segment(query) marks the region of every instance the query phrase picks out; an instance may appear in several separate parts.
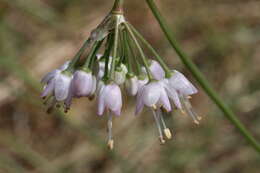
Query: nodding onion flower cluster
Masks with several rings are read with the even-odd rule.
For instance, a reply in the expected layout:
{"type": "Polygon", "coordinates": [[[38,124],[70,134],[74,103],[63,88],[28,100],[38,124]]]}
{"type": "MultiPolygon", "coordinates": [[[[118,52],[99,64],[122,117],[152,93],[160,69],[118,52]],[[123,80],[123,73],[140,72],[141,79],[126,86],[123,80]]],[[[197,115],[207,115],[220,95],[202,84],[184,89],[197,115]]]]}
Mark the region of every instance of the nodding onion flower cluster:
{"type": "Polygon", "coordinates": [[[59,107],[64,104],[65,113],[69,110],[74,98],[87,97],[92,100],[96,95],[98,102],[98,109],[97,114],[101,116],[107,111],[108,117],[108,145],[112,150],[114,143],[112,133],[112,115],[120,116],[122,107],[122,98],[121,89],[125,89],[130,96],[136,97],[137,101],[136,106],[136,115],[140,114],[145,106],[151,110],[159,131],[159,139],[161,143],[165,143],[165,139],[171,139],[172,135],[170,131],[166,126],[163,116],[164,112],[170,112],[174,109],[178,109],[183,113],[190,115],[194,122],[198,125],[200,118],[193,110],[189,100],[193,94],[198,92],[196,88],[192,85],[184,75],[175,70],[170,70],[161,58],[152,47],[132,25],[126,21],[121,12],[111,12],[91,34],[89,38],[71,61],[67,61],[65,64],[49,73],[41,81],[45,85],[41,96],[45,99],[45,104],[49,105],[48,110],[49,113],[55,106],[59,107]],[[154,55],[154,59],[148,59],[144,52],[144,47],[154,55]],[[88,49],[87,53],[83,53],[88,49]]]}

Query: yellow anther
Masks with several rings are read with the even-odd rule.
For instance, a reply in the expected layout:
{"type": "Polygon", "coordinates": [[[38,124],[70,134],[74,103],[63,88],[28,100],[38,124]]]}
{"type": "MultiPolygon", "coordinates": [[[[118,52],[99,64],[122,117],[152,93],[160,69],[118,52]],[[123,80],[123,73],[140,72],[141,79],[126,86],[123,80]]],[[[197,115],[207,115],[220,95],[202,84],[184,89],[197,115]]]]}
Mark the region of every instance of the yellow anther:
{"type": "Polygon", "coordinates": [[[182,109],[180,109],[182,115],[187,115],[186,112],[182,109]]]}
{"type": "Polygon", "coordinates": [[[110,139],[108,142],[108,148],[111,150],[113,150],[114,146],[114,140],[110,139]]]}
{"type": "Polygon", "coordinates": [[[172,137],[172,136],[171,132],[169,128],[165,128],[167,129],[164,129],[164,133],[167,138],[167,139],[171,139],[172,137]]]}
{"type": "Polygon", "coordinates": [[[155,105],[150,106],[155,110],[157,109],[157,106],[155,105]]]}
{"type": "Polygon", "coordinates": [[[194,121],[195,124],[199,125],[199,121],[195,120],[194,121]]]}
{"type": "Polygon", "coordinates": [[[159,140],[161,145],[165,144],[165,139],[164,141],[163,137],[159,137],[159,140]]]}

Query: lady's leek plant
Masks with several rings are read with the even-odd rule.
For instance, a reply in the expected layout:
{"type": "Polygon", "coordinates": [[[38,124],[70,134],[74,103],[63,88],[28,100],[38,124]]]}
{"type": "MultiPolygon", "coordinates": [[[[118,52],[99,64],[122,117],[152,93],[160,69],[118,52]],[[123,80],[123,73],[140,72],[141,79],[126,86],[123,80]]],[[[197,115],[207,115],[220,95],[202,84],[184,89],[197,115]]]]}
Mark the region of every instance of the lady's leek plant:
{"type": "MultiPolygon", "coordinates": [[[[156,51],[134,27],[125,19],[123,7],[123,0],[115,0],[113,8],[100,24],[91,33],[91,34],[77,53],[71,60],[66,62],[60,67],[47,74],[41,81],[44,85],[44,89],[41,96],[45,99],[45,103],[48,107],[48,112],[52,111],[54,107],[63,107],[65,112],[70,110],[74,98],[87,97],[91,100],[97,97],[97,114],[101,116],[107,113],[108,121],[108,147],[113,150],[114,142],[112,132],[112,125],[113,115],[120,116],[123,104],[122,92],[126,91],[128,95],[136,98],[136,109],[135,114],[139,115],[142,111],[144,107],[148,108],[155,120],[158,129],[159,139],[161,144],[165,144],[165,139],[172,139],[172,134],[169,128],[167,128],[163,115],[176,109],[181,113],[189,115],[195,124],[198,124],[201,119],[193,109],[190,102],[191,96],[198,92],[195,86],[181,73],[174,69],[170,69],[156,51]],[[152,58],[145,54],[145,50],[149,50],[153,55],[152,58]]],[[[147,2],[151,5],[151,0],[147,2]]]]}

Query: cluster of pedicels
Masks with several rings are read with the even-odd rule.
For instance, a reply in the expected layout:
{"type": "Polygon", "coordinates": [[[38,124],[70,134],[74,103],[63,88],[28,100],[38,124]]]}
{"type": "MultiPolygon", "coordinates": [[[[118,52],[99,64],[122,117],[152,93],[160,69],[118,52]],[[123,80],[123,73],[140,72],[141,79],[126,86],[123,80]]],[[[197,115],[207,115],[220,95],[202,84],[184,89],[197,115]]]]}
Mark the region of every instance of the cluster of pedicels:
{"type": "Polygon", "coordinates": [[[127,94],[136,98],[136,115],[140,114],[145,106],[150,109],[157,125],[159,133],[159,139],[162,144],[165,143],[165,139],[171,139],[172,135],[163,118],[163,114],[170,112],[174,109],[178,109],[183,113],[188,114],[197,125],[199,122],[200,118],[193,110],[189,100],[194,93],[195,95],[198,91],[186,77],[178,71],[169,69],[162,59],[152,47],[132,25],[126,21],[121,8],[113,8],[113,10],[109,13],[98,27],[92,31],[90,36],[86,41],[72,60],[66,62],[58,68],[48,73],[42,80],[44,87],[41,97],[45,100],[45,104],[48,105],[48,112],[52,111],[54,107],[59,107],[63,106],[65,113],[69,110],[74,98],[87,97],[92,101],[97,95],[98,109],[97,114],[101,116],[106,112],[108,116],[108,147],[112,150],[114,143],[112,133],[112,115],[120,116],[122,107],[122,89],[126,90],[127,94]],[[150,59],[144,52],[144,47],[154,55],[154,59],[150,59]]]}

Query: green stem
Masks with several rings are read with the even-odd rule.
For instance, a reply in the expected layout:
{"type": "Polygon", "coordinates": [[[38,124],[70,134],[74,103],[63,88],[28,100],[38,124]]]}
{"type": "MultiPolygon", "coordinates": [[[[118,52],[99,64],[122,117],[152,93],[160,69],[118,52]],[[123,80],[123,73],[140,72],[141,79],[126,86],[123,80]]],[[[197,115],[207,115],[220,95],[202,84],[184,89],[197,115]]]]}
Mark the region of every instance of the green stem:
{"type": "Polygon", "coordinates": [[[119,30],[119,45],[121,45],[119,51],[118,56],[119,54],[120,59],[119,57],[119,61],[118,64],[120,64],[124,62],[126,54],[125,51],[126,53],[125,43],[124,45],[124,40],[123,31],[121,30],[119,30]]]}
{"type": "Polygon", "coordinates": [[[106,81],[110,78],[108,77],[109,71],[109,65],[110,53],[113,46],[113,35],[112,33],[108,35],[106,46],[106,49],[104,53],[105,63],[105,68],[104,77],[103,77],[106,83],[106,81]]]}
{"type": "Polygon", "coordinates": [[[115,0],[114,5],[112,9],[112,11],[118,13],[122,13],[123,11],[123,6],[124,0],[115,0]]]}
{"type": "Polygon", "coordinates": [[[131,58],[133,57],[134,61],[136,64],[137,68],[136,69],[137,75],[138,77],[141,73],[141,67],[140,62],[139,62],[133,49],[132,46],[133,45],[132,40],[131,41],[127,33],[125,31],[126,37],[126,44],[128,48],[130,51],[129,51],[132,57],[131,58]]]}
{"type": "Polygon", "coordinates": [[[93,69],[93,65],[95,62],[97,57],[97,53],[100,48],[101,47],[104,40],[104,39],[100,41],[99,40],[97,45],[98,46],[96,46],[91,58],[91,60],[89,66],[90,69],[93,69]]]}
{"type": "Polygon", "coordinates": [[[211,99],[219,108],[224,114],[239,131],[245,138],[248,142],[250,144],[254,147],[256,151],[260,153],[260,145],[258,142],[245,127],[235,115],[231,109],[225,104],[214,90],[195,64],[194,64],[182,50],[175,39],[170,30],[165,20],[160,13],[159,10],[153,0],[146,0],[146,1],[164,33],[171,45],[175,50],[186,67],[190,70],[194,77],[204,90],[211,99]]]}
{"type": "Polygon", "coordinates": [[[150,81],[154,79],[153,78],[151,72],[149,68],[149,65],[146,58],[144,53],[135,36],[131,29],[127,23],[124,23],[124,26],[125,24],[127,30],[132,38],[132,39],[135,43],[136,46],[139,51],[145,67],[148,77],[150,81]]]}
{"type": "Polygon", "coordinates": [[[74,57],[70,63],[70,64],[67,70],[69,71],[73,71],[73,69],[79,60],[81,56],[87,47],[92,43],[91,39],[87,39],[89,40],[86,40],[82,46],[74,57]]]}
{"type": "Polygon", "coordinates": [[[112,74],[114,78],[115,67],[117,55],[118,44],[119,38],[118,40],[119,36],[119,17],[117,14],[116,19],[116,24],[115,28],[114,41],[112,56],[112,61],[110,73],[109,76],[111,80],[112,74]]]}
{"type": "Polygon", "coordinates": [[[93,56],[93,54],[94,54],[99,42],[98,41],[94,43],[93,46],[90,51],[83,66],[84,68],[88,69],[89,67],[89,65],[93,56]]]}
{"type": "Polygon", "coordinates": [[[128,71],[128,73],[132,73],[133,71],[132,67],[132,63],[131,58],[133,58],[129,56],[129,49],[127,39],[127,34],[125,30],[123,32],[123,42],[124,48],[125,52],[124,50],[124,55],[126,60],[128,71]]]}
{"type": "Polygon", "coordinates": [[[147,48],[154,54],[156,59],[160,64],[166,73],[166,77],[168,78],[171,77],[171,71],[168,67],[164,62],[162,58],[160,56],[150,44],[135,28],[129,23],[129,25],[133,31],[136,36],[142,41],[144,45],[146,45],[147,48]]]}

